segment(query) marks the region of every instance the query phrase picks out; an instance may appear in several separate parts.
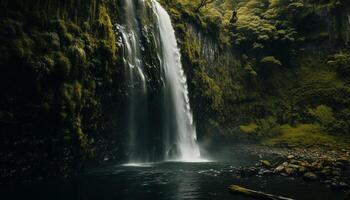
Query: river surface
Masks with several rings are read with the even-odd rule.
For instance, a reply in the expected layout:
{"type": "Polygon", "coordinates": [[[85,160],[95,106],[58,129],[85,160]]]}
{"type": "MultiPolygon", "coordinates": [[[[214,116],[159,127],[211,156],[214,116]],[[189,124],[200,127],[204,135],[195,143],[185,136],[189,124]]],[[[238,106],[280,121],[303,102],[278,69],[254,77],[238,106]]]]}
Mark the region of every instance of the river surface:
{"type": "Polygon", "coordinates": [[[197,163],[166,162],[142,164],[119,165],[113,165],[93,170],[81,177],[74,180],[66,181],[46,182],[8,186],[1,189],[3,199],[27,200],[28,199],[67,200],[137,200],[150,199],[154,200],[167,199],[173,200],[182,199],[229,199],[242,200],[251,198],[239,196],[233,196],[228,192],[227,187],[231,184],[237,184],[252,189],[280,195],[301,200],[308,200],[312,199],[323,200],[340,200],[344,199],[345,193],[341,191],[334,191],[328,188],[324,184],[317,182],[308,183],[298,179],[277,176],[267,177],[254,177],[240,178],[236,176],[232,172],[235,167],[242,166],[250,166],[259,160],[258,156],[245,154],[242,152],[237,152],[232,155],[220,157],[216,161],[197,163]]]}

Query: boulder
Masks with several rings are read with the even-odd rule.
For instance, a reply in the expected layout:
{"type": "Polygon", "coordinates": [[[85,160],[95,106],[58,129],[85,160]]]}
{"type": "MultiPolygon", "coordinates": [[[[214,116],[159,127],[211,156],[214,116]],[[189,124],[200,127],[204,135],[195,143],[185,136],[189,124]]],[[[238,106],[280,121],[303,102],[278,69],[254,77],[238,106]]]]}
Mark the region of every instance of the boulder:
{"type": "Polygon", "coordinates": [[[333,174],[331,175],[337,176],[341,176],[341,171],[337,169],[334,169],[331,173],[333,174]]]}
{"type": "Polygon", "coordinates": [[[305,181],[306,180],[309,181],[313,181],[318,179],[318,177],[315,173],[311,172],[306,172],[308,173],[305,173],[303,177],[305,181]]]}
{"type": "Polygon", "coordinates": [[[298,168],[298,172],[302,174],[306,172],[306,168],[302,166],[298,168]]]}
{"type": "Polygon", "coordinates": [[[270,168],[271,167],[271,163],[267,160],[262,160],[261,163],[262,166],[266,168],[270,168]]]}
{"type": "Polygon", "coordinates": [[[284,170],[284,166],[281,165],[279,166],[276,168],[275,168],[274,172],[279,173],[280,173],[284,170]]]}
{"type": "Polygon", "coordinates": [[[343,190],[348,188],[349,187],[347,183],[343,182],[337,182],[335,181],[331,183],[331,185],[332,189],[339,190],[343,190]]]}
{"type": "Polygon", "coordinates": [[[327,169],[325,168],[318,173],[323,177],[330,177],[332,174],[330,169],[327,169]]]}
{"type": "Polygon", "coordinates": [[[295,169],[288,167],[286,168],[285,169],[285,173],[290,176],[294,174],[295,173],[295,169]]]}

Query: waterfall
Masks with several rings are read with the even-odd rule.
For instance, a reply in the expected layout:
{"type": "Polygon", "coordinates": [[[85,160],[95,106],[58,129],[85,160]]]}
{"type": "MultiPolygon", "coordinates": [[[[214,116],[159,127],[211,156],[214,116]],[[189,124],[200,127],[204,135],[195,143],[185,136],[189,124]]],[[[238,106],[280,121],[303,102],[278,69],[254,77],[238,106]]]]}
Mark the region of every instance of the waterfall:
{"type": "Polygon", "coordinates": [[[123,25],[117,27],[120,33],[121,37],[120,39],[123,47],[123,62],[124,62],[126,82],[128,86],[128,96],[129,94],[127,109],[126,109],[128,136],[128,152],[130,152],[129,159],[135,161],[147,160],[148,155],[143,154],[146,144],[139,142],[142,138],[147,137],[148,128],[147,115],[148,110],[147,94],[147,87],[146,78],[144,72],[144,66],[142,62],[140,39],[140,31],[138,21],[136,17],[136,9],[132,0],[124,0],[122,6],[125,14],[122,17],[123,21],[123,25]]]}
{"type": "MultiPolygon", "coordinates": [[[[169,120],[174,120],[176,124],[175,139],[175,147],[177,151],[175,157],[181,160],[192,160],[200,158],[200,152],[197,143],[196,132],[191,111],[188,93],[187,79],[182,68],[180,53],[175,35],[174,29],[172,25],[170,17],[165,10],[157,1],[153,0],[153,8],[157,17],[160,36],[160,40],[162,45],[162,66],[165,76],[165,90],[166,98],[172,98],[167,101],[169,104],[164,106],[173,107],[173,112],[167,114],[171,115],[169,120]]],[[[168,146],[166,154],[168,160],[172,156],[170,153],[173,147],[168,146]]],[[[164,131],[170,132],[170,130],[166,130],[164,131]]],[[[170,129],[171,127],[165,127],[170,129]]]]}
{"type": "Polygon", "coordinates": [[[163,160],[196,161],[200,161],[200,151],[197,142],[196,131],[191,110],[188,89],[187,80],[182,67],[180,51],[178,47],[174,29],[172,25],[170,17],[164,8],[155,0],[123,0],[123,8],[124,14],[122,23],[117,26],[119,36],[120,44],[123,48],[123,58],[125,71],[125,75],[129,93],[128,104],[126,111],[128,114],[126,126],[128,137],[127,151],[129,155],[129,162],[149,162],[163,160]],[[151,96],[157,105],[152,107],[151,96]],[[159,88],[155,87],[152,83],[159,83],[159,88]]]}

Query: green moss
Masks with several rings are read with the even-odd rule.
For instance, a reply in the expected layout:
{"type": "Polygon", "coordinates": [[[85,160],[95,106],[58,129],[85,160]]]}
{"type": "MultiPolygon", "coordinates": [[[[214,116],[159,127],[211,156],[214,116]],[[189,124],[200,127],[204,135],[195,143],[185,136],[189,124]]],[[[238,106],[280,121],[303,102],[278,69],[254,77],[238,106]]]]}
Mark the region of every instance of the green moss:
{"type": "Polygon", "coordinates": [[[86,62],[86,54],[83,48],[81,47],[77,44],[73,45],[72,45],[68,48],[68,52],[70,56],[70,58],[74,64],[79,65],[84,65],[86,62]]]}
{"type": "Polygon", "coordinates": [[[84,133],[82,129],[81,119],[82,118],[79,117],[75,118],[75,119],[73,123],[73,127],[74,133],[75,133],[79,143],[80,147],[84,149],[86,148],[88,144],[87,137],[84,133]]]}
{"type": "Polygon", "coordinates": [[[12,38],[17,37],[21,37],[23,34],[23,25],[21,22],[11,19],[2,19],[4,20],[0,20],[0,35],[5,36],[3,37],[8,37],[12,38]]]}
{"type": "Polygon", "coordinates": [[[338,53],[333,56],[328,60],[328,64],[331,66],[335,67],[340,77],[348,79],[348,78],[350,74],[350,55],[349,53],[345,53],[342,52],[338,53]]]}
{"type": "Polygon", "coordinates": [[[82,31],[80,27],[76,24],[71,21],[67,21],[69,22],[66,22],[66,27],[69,32],[75,34],[75,35],[79,35],[82,31]]]}
{"type": "Polygon", "coordinates": [[[195,78],[196,82],[194,83],[199,91],[200,90],[202,91],[200,92],[207,101],[207,102],[213,110],[219,110],[221,105],[222,105],[222,98],[223,94],[221,89],[217,84],[214,79],[213,79],[206,74],[203,70],[204,69],[200,69],[200,70],[195,72],[195,78]]]}
{"type": "Polygon", "coordinates": [[[260,62],[261,64],[271,66],[282,66],[282,65],[281,61],[277,60],[275,57],[271,56],[266,56],[268,57],[264,57],[260,62]]]}
{"type": "Polygon", "coordinates": [[[180,19],[181,16],[181,12],[180,14],[179,10],[172,8],[170,8],[169,13],[172,17],[174,20],[181,20],[181,17],[180,19]]]}
{"type": "Polygon", "coordinates": [[[69,58],[64,55],[60,53],[56,55],[55,61],[56,65],[55,70],[58,74],[60,76],[63,78],[67,78],[69,76],[71,69],[71,63],[69,59],[69,58]]]}
{"type": "Polygon", "coordinates": [[[98,25],[98,32],[100,36],[105,39],[101,42],[103,49],[102,49],[104,53],[107,52],[106,56],[107,55],[111,55],[113,59],[115,58],[117,49],[116,42],[115,34],[113,29],[113,25],[112,23],[106,7],[104,6],[100,6],[99,11],[99,15],[97,23],[98,25]]]}
{"type": "Polygon", "coordinates": [[[60,49],[60,39],[59,35],[55,32],[48,32],[41,35],[38,35],[38,37],[43,37],[45,39],[47,47],[43,47],[42,45],[42,48],[48,49],[52,49],[56,50],[60,49]]]}
{"type": "Polygon", "coordinates": [[[186,57],[187,55],[189,59],[192,63],[193,62],[197,61],[200,56],[200,45],[198,41],[198,39],[194,38],[187,32],[185,38],[185,42],[184,40],[182,49],[184,50],[186,57]]]}
{"type": "Polygon", "coordinates": [[[244,70],[245,70],[251,75],[254,77],[255,77],[257,76],[257,72],[255,71],[250,63],[248,63],[244,66],[244,70]]]}
{"type": "Polygon", "coordinates": [[[74,39],[74,36],[70,33],[66,33],[62,35],[62,37],[63,41],[67,44],[69,44],[73,43],[74,39]]]}
{"type": "Polygon", "coordinates": [[[68,32],[66,25],[66,22],[63,20],[60,19],[58,20],[51,21],[52,28],[57,29],[57,31],[58,31],[60,35],[64,35],[63,34],[68,32]]]}
{"type": "Polygon", "coordinates": [[[55,62],[52,58],[48,56],[44,56],[43,59],[43,61],[51,73],[51,71],[53,71],[55,64],[55,62]]]}
{"type": "Polygon", "coordinates": [[[16,57],[22,59],[30,59],[33,55],[34,41],[29,37],[25,35],[21,38],[14,40],[12,45],[12,49],[16,57]]]}
{"type": "Polygon", "coordinates": [[[256,41],[253,45],[253,49],[263,49],[264,47],[265,46],[259,43],[256,43],[256,41]]]}
{"type": "Polygon", "coordinates": [[[62,122],[66,121],[68,116],[68,114],[63,111],[62,110],[59,114],[59,117],[62,122]]]}
{"type": "Polygon", "coordinates": [[[73,85],[73,92],[74,98],[76,102],[80,102],[82,98],[82,86],[77,80],[73,85]]]}
{"type": "Polygon", "coordinates": [[[289,125],[285,125],[278,127],[276,127],[274,131],[279,133],[280,135],[274,138],[265,140],[264,143],[268,145],[273,145],[293,147],[311,147],[315,146],[336,147],[341,147],[346,145],[334,136],[324,133],[319,125],[311,124],[301,124],[294,127],[289,125]]]}
{"type": "Polygon", "coordinates": [[[248,134],[255,133],[258,128],[258,125],[255,123],[251,123],[247,125],[243,125],[239,126],[240,130],[244,133],[248,134]]]}
{"type": "Polygon", "coordinates": [[[336,120],[333,113],[332,108],[329,107],[325,105],[320,105],[313,109],[309,109],[308,112],[311,116],[315,117],[317,121],[321,124],[325,126],[329,126],[335,122],[336,120]]]}

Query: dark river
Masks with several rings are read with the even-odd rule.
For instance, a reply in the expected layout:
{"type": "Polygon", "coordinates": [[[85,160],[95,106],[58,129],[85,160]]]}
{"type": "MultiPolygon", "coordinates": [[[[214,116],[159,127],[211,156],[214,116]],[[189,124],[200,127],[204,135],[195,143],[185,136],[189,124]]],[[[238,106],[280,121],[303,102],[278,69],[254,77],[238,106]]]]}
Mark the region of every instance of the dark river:
{"type": "Polygon", "coordinates": [[[228,158],[221,158],[217,161],[197,163],[186,163],[172,162],[154,163],[129,166],[117,165],[96,169],[81,177],[70,181],[45,182],[34,184],[26,184],[9,186],[1,189],[1,196],[5,199],[25,200],[32,199],[63,200],[138,200],[148,199],[153,200],[168,199],[172,200],[183,199],[233,199],[237,200],[250,199],[242,196],[233,196],[228,192],[227,187],[231,184],[237,184],[252,189],[275,194],[300,200],[340,200],[344,199],[345,193],[341,191],[334,191],[328,188],[323,184],[318,182],[308,183],[298,179],[282,177],[257,177],[239,178],[233,175],[232,170],[234,167],[254,164],[259,159],[258,157],[245,155],[241,153],[239,153],[227,161],[221,161],[228,158]]]}

